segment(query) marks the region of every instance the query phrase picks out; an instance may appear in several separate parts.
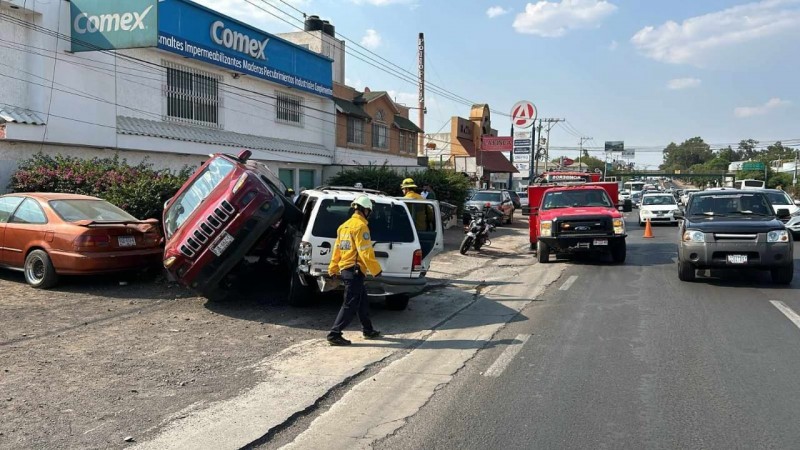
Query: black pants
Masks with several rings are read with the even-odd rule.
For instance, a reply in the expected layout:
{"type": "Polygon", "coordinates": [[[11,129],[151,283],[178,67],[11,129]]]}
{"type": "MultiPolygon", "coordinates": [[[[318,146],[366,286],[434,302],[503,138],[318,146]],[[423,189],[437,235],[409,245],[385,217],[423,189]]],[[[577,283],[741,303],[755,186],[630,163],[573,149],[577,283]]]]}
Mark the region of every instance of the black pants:
{"type": "Polygon", "coordinates": [[[363,273],[352,269],[341,271],[341,278],[345,287],[343,304],[331,330],[329,335],[340,335],[345,328],[350,324],[356,314],[358,315],[363,331],[371,331],[374,329],[369,316],[369,305],[364,282],[365,278],[363,273]]]}

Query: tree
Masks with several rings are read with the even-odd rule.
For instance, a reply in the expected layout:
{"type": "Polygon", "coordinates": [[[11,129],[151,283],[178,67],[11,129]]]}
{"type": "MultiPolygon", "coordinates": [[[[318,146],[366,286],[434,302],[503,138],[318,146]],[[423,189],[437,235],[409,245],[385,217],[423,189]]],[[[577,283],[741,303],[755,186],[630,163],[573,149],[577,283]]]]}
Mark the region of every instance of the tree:
{"type": "Polygon", "coordinates": [[[740,141],[738,148],[740,154],[741,160],[752,160],[757,156],[758,152],[755,147],[760,143],[757,140],[750,139],[740,141]]]}
{"type": "Polygon", "coordinates": [[[664,163],[659,167],[663,170],[685,170],[697,164],[703,164],[715,157],[709,145],[705,143],[701,137],[695,137],[685,141],[679,145],[671,143],[664,149],[663,154],[664,163]]]}

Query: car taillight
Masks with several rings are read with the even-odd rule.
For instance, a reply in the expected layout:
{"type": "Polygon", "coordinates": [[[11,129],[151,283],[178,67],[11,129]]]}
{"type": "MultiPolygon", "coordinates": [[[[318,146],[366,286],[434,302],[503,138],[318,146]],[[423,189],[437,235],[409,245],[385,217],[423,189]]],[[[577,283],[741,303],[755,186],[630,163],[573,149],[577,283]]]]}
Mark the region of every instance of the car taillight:
{"type": "Polygon", "coordinates": [[[162,241],[161,234],[154,232],[149,233],[145,233],[143,236],[143,244],[147,246],[154,246],[159,245],[162,241]]]}
{"type": "Polygon", "coordinates": [[[423,256],[422,251],[418,249],[414,252],[412,260],[412,270],[415,271],[421,271],[424,269],[423,264],[423,256]]]}
{"type": "Polygon", "coordinates": [[[87,235],[83,236],[80,236],[74,240],[74,247],[77,249],[84,248],[88,248],[109,247],[111,239],[108,235],[87,235]]]}

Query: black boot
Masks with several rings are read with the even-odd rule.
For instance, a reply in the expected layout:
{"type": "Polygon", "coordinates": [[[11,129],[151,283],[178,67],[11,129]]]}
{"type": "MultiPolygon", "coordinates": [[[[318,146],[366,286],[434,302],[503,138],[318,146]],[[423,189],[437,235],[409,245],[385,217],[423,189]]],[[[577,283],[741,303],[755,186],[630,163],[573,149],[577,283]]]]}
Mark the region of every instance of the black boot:
{"type": "Polygon", "coordinates": [[[381,332],[376,330],[371,330],[367,331],[363,331],[363,337],[368,340],[379,339],[381,336],[381,332]]]}
{"type": "Polygon", "coordinates": [[[327,338],[329,345],[334,346],[346,346],[351,344],[351,341],[346,339],[340,334],[329,334],[327,338]]]}

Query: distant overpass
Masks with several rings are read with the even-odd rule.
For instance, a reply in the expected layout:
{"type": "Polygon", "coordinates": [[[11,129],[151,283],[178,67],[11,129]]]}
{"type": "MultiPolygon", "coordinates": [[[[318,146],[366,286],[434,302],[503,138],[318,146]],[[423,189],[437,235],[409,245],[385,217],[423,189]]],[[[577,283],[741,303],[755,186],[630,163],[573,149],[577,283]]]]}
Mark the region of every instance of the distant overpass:
{"type": "Polygon", "coordinates": [[[609,171],[606,177],[615,177],[619,178],[624,177],[660,177],[683,178],[699,178],[703,177],[708,178],[722,178],[726,175],[733,175],[735,174],[725,171],[706,172],[698,173],[684,173],[682,170],[679,174],[673,171],[609,171]]]}

